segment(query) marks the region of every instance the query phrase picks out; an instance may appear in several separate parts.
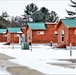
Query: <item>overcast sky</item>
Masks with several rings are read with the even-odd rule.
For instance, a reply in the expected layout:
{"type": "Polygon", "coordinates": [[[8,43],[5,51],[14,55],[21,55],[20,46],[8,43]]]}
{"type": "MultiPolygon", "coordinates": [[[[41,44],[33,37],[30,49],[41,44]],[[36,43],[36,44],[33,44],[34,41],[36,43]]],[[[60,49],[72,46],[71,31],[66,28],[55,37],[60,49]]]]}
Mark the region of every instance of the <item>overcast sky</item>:
{"type": "MultiPolygon", "coordinates": [[[[52,10],[56,12],[60,18],[65,18],[63,17],[67,16],[67,14],[65,10],[65,9],[70,10],[76,11],[74,10],[75,9],[71,7],[67,4],[73,4],[69,1],[71,0],[0,0],[0,13],[1,15],[2,11],[7,11],[7,13],[11,16],[17,16],[15,15],[20,16],[22,15],[20,14],[24,14],[25,5],[26,6],[28,5],[26,4],[35,3],[39,8],[44,7],[45,7],[49,9],[49,11],[53,11],[52,10]]],[[[76,0],[72,0],[75,1],[76,1],[76,0]]]]}

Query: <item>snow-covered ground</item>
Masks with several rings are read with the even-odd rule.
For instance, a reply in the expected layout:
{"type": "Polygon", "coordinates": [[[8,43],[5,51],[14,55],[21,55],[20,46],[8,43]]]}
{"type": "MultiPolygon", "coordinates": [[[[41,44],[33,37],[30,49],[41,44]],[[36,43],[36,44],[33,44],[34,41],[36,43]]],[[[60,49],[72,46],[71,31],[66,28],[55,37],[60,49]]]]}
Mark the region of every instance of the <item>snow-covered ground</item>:
{"type": "MultiPolygon", "coordinates": [[[[52,75],[57,74],[76,74],[76,68],[72,69],[73,68],[63,67],[49,64],[51,63],[55,63],[70,64],[74,64],[72,62],[64,61],[60,61],[56,59],[75,59],[76,57],[76,51],[74,48],[72,51],[72,56],[70,56],[70,50],[68,49],[53,49],[48,45],[40,45],[42,44],[38,45],[32,45],[32,51],[30,50],[22,50],[20,45],[14,45],[14,47],[16,48],[12,49],[12,45],[8,46],[2,45],[2,42],[0,45],[0,53],[6,54],[10,56],[17,58],[15,59],[14,59],[9,60],[15,63],[20,64],[20,65],[29,67],[29,68],[37,70],[47,75],[48,74],[54,74],[52,75]]],[[[0,72],[1,74],[1,70],[0,72]]]]}

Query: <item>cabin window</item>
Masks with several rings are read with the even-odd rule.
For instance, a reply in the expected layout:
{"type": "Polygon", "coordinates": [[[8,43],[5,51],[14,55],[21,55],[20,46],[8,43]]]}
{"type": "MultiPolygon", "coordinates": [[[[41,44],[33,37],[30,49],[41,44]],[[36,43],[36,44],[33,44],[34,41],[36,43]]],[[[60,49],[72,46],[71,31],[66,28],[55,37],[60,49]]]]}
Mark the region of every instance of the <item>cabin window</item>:
{"type": "Polygon", "coordinates": [[[32,39],[31,38],[31,34],[29,30],[28,35],[28,40],[32,39]]]}
{"type": "Polygon", "coordinates": [[[5,37],[7,37],[7,34],[2,35],[5,37]]]}
{"type": "Polygon", "coordinates": [[[41,35],[44,34],[44,31],[37,31],[37,34],[41,35]]]}
{"type": "Polygon", "coordinates": [[[74,34],[76,34],[76,30],[74,30],[74,34]]]}
{"type": "Polygon", "coordinates": [[[14,34],[15,37],[18,37],[20,35],[18,34],[14,34]]]}
{"type": "Polygon", "coordinates": [[[57,36],[58,34],[57,30],[56,32],[55,30],[54,35],[57,36]]]}
{"type": "Polygon", "coordinates": [[[64,30],[61,30],[61,41],[64,42],[64,30]]]}

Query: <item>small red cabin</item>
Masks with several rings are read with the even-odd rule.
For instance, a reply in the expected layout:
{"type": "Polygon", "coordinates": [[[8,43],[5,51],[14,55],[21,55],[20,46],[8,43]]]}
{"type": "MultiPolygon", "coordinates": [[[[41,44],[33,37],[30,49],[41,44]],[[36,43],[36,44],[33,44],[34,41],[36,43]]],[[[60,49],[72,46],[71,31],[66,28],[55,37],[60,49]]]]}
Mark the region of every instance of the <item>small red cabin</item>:
{"type": "Polygon", "coordinates": [[[26,28],[27,33],[27,37],[25,38],[27,38],[27,42],[38,43],[50,43],[51,40],[53,43],[57,43],[57,30],[56,32],[55,28],[57,24],[55,23],[27,23],[26,28]]]}
{"type": "Polygon", "coordinates": [[[14,43],[19,43],[20,45],[21,42],[21,40],[20,42],[21,38],[23,31],[22,33],[21,28],[17,28],[13,27],[14,28],[7,28],[7,42],[14,43]]]}
{"type": "Polygon", "coordinates": [[[71,42],[72,46],[76,46],[76,19],[61,19],[58,24],[57,26],[58,36],[58,44],[59,44],[65,43],[69,46],[71,42]]]}
{"type": "Polygon", "coordinates": [[[0,29],[0,42],[7,42],[7,38],[6,29],[0,29]]]}

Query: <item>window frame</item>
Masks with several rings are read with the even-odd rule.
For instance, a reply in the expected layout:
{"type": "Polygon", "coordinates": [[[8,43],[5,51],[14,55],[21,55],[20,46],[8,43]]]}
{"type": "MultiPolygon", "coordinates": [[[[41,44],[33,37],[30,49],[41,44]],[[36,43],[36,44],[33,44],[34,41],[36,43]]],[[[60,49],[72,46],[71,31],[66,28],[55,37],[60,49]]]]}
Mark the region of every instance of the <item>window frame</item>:
{"type": "Polygon", "coordinates": [[[76,35],[76,30],[74,30],[74,34],[76,35]]]}
{"type": "Polygon", "coordinates": [[[65,35],[64,30],[61,30],[61,42],[64,42],[63,38],[64,40],[64,33],[65,35]]]}
{"type": "Polygon", "coordinates": [[[56,31],[54,31],[54,36],[57,36],[58,34],[58,32],[56,31]]]}
{"type": "Polygon", "coordinates": [[[28,31],[28,40],[31,40],[31,33],[32,32],[28,31]]]}
{"type": "Polygon", "coordinates": [[[44,31],[37,31],[37,35],[44,35],[44,31]]]}
{"type": "Polygon", "coordinates": [[[7,37],[7,34],[3,34],[4,37],[7,37]]]}
{"type": "Polygon", "coordinates": [[[19,37],[19,34],[14,34],[14,37],[19,37]]]}

